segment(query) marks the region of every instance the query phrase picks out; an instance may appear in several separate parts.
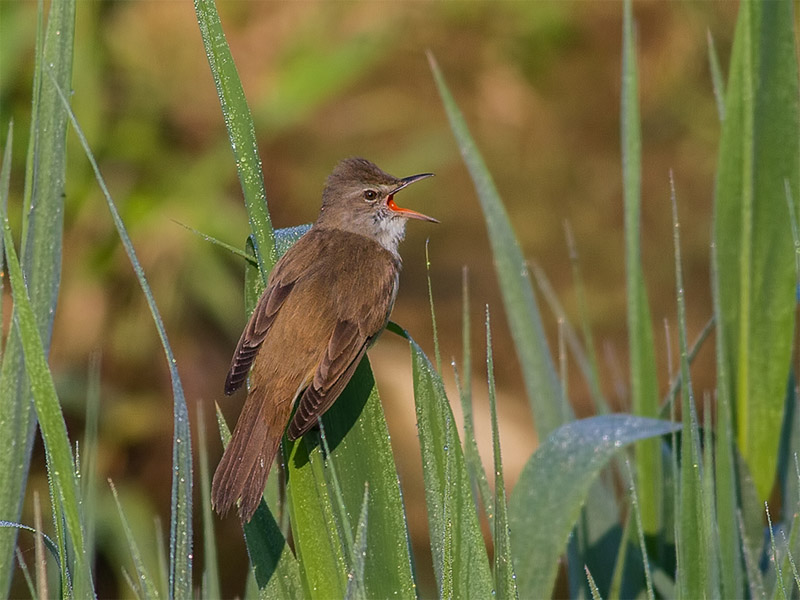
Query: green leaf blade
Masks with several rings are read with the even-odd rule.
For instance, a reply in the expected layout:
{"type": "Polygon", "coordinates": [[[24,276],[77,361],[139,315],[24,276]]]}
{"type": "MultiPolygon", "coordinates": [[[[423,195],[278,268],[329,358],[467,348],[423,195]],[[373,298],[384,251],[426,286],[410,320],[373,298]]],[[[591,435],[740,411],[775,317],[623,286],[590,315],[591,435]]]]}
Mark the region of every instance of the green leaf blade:
{"type": "Polygon", "coordinates": [[[466,122],[446,84],[442,73],[432,56],[428,56],[432,71],[454,135],[471,176],[484,214],[498,278],[510,329],[521,365],[527,393],[535,420],[539,438],[543,439],[554,429],[564,422],[564,414],[571,414],[571,408],[564,397],[548,346],[527,265],[496,187],[468,129],[466,122]]]}
{"type": "MultiPolygon", "coordinates": [[[[75,12],[75,0],[65,0],[51,4],[45,33],[43,30],[43,9],[40,3],[33,91],[32,114],[25,179],[25,197],[22,251],[22,267],[28,286],[31,304],[45,354],[49,349],[53,321],[60,280],[64,190],[66,171],[66,114],[57,95],[55,82],[66,90],[70,88],[72,76],[75,12]]],[[[12,332],[8,337],[0,374],[0,439],[7,440],[9,451],[0,456],[0,510],[9,520],[18,521],[21,514],[35,428],[35,416],[25,375],[22,346],[17,332],[12,332]]],[[[0,596],[7,594],[10,588],[14,562],[15,530],[0,528],[0,596]]]]}
{"type": "Polygon", "coordinates": [[[292,445],[287,462],[288,481],[287,494],[295,545],[308,592],[312,598],[325,598],[335,593],[346,594],[347,567],[340,537],[342,527],[350,527],[353,539],[357,538],[357,522],[342,523],[335,511],[324,460],[333,462],[339,481],[343,499],[348,514],[357,516],[361,512],[365,485],[369,486],[368,506],[369,524],[366,534],[366,545],[370,549],[364,564],[364,587],[367,597],[393,597],[412,598],[416,595],[411,565],[407,523],[388,431],[372,373],[368,361],[362,361],[344,392],[322,419],[331,453],[325,460],[313,434],[308,434],[292,445]]]}
{"type": "MultiPolygon", "coordinates": [[[[636,64],[632,2],[627,0],[624,5],[622,72],[621,136],[625,226],[627,307],[632,413],[644,417],[658,417],[659,400],[653,335],[649,305],[643,275],[641,240],[641,129],[638,104],[638,72],[636,64]]],[[[662,475],[663,468],[658,440],[648,440],[637,444],[637,471],[642,523],[646,534],[657,534],[661,529],[663,499],[661,495],[662,475]]]]}
{"type": "Polygon", "coordinates": [[[254,125],[233,58],[226,40],[214,0],[195,0],[194,6],[208,60],[216,86],[235,159],[253,236],[256,256],[264,282],[277,259],[274,234],[269,213],[254,125]]]}
{"type": "Polygon", "coordinates": [[[559,428],[539,447],[525,466],[509,501],[509,515],[514,563],[520,598],[550,597],[557,572],[559,556],[563,553],[570,533],[578,517],[592,483],[599,472],[618,451],[630,443],[676,431],[680,427],[669,422],[629,415],[612,414],[575,421],[559,428]]]}
{"type": "Polygon", "coordinates": [[[435,572],[441,595],[448,598],[450,593],[456,597],[488,597],[494,593],[488,560],[473,501],[465,460],[454,419],[444,389],[442,379],[416,342],[409,338],[411,346],[415,401],[425,484],[430,538],[435,572]]]}
{"type": "MultiPolygon", "coordinates": [[[[74,593],[81,596],[93,594],[91,573],[87,558],[80,509],[80,495],[75,475],[75,464],[64,420],[38,328],[35,314],[25,287],[22,269],[18,261],[7,217],[2,214],[6,259],[15,307],[14,316],[15,324],[18,329],[25,361],[25,367],[45,447],[51,491],[57,522],[63,522],[73,549],[72,582],[74,593]]],[[[62,574],[68,565],[62,555],[62,574]]]]}
{"type": "Polygon", "coordinates": [[[742,2],[732,53],[719,158],[714,210],[714,238],[717,249],[717,277],[724,338],[723,353],[733,399],[738,446],[754,477],[760,500],[767,499],[775,479],[778,441],[774,426],[783,419],[784,393],[790,362],[795,313],[795,265],[785,188],[786,181],[796,206],[800,193],[800,111],[798,107],[798,68],[794,42],[792,2],[785,1],[764,3],[742,2]]]}

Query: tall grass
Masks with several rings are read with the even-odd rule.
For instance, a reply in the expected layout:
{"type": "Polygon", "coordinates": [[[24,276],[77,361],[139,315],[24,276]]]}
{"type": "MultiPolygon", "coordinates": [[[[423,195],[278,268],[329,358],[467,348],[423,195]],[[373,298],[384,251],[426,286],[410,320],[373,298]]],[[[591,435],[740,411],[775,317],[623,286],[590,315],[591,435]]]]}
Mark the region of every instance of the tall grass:
{"type": "MultiPolygon", "coordinates": [[[[486,372],[493,440],[493,493],[479,459],[472,421],[469,343],[465,343],[460,387],[466,420],[461,436],[439,370],[404,329],[392,323],[388,329],[409,341],[436,595],[443,597],[547,597],[556,591],[575,597],[686,597],[793,596],[800,592],[795,557],[800,549],[797,515],[800,468],[795,469],[800,429],[791,365],[798,272],[796,257],[800,188],[798,73],[791,2],[744,2],[740,8],[726,91],[712,43],[710,57],[722,124],[711,255],[718,386],[699,411],[692,384],[680,242],[680,173],[668,177],[673,216],[680,373],[669,389],[680,387],[680,420],[658,420],[658,414],[677,414],[677,406],[659,406],[656,363],[641,247],[641,142],[633,5],[623,4],[621,139],[633,415],[611,414],[576,420],[546,339],[533,280],[496,186],[434,56],[429,61],[442,104],[483,210],[504,302],[541,442],[510,495],[505,488],[499,439],[489,310],[486,314],[486,372]],[[778,479],[784,511],[764,510],[778,479]],[[489,520],[491,547],[485,545],[480,522],[489,520]],[[567,559],[564,581],[556,587],[564,555],[567,559]]],[[[148,302],[172,377],[174,414],[172,505],[168,560],[164,546],[143,547],[129,524],[124,502],[117,503],[134,572],[128,575],[134,595],[144,598],[214,597],[220,591],[212,512],[207,501],[209,472],[204,435],[199,436],[204,554],[203,577],[194,575],[192,438],[180,378],[164,326],[122,220],[63,91],[71,87],[73,2],[53,1],[45,28],[40,17],[25,200],[19,259],[7,214],[12,128],[8,128],[0,180],[2,247],[14,305],[0,376],[0,433],[11,449],[0,457],[0,593],[10,591],[21,510],[36,420],[44,441],[49,479],[53,559],[38,551],[33,567],[19,565],[33,596],[57,589],[62,597],[92,597],[95,514],[92,507],[93,432],[77,450],[70,439],[46,358],[59,279],[66,125],[71,121],[104,194],[121,241],[148,302]]],[[[265,598],[414,597],[420,594],[410,549],[409,529],[386,422],[369,363],[365,358],[342,397],[324,417],[320,431],[284,445],[285,495],[278,492],[274,476],[253,520],[243,528],[257,594],[265,598]]],[[[305,230],[272,230],[252,122],[213,1],[196,0],[195,9],[239,173],[253,233],[246,242],[245,311],[251,311],[275,261],[305,230]]],[[[583,340],[567,322],[562,327],[591,390],[600,390],[589,322],[582,320],[583,340]]],[[[465,338],[471,303],[465,277],[465,338]]],[[[230,438],[226,422],[217,414],[221,440],[230,438]]]]}

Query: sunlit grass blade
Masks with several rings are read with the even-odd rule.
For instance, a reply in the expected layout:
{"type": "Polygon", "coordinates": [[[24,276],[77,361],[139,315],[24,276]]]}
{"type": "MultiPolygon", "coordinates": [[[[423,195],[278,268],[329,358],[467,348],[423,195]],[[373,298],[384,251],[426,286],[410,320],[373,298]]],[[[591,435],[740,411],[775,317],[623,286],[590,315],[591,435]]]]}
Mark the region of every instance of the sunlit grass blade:
{"type": "MultiPolygon", "coordinates": [[[[355,553],[355,537],[350,517],[344,502],[341,485],[336,472],[335,461],[326,461],[324,465],[325,471],[320,474],[326,481],[326,486],[331,494],[331,501],[332,509],[336,511],[336,517],[329,522],[336,524],[340,545],[347,569],[347,591],[351,590],[353,582],[351,578],[353,567],[352,559],[355,553]]],[[[319,432],[319,438],[324,456],[331,456],[323,422],[318,418],[319,432]]],[[[363,580],[355,583],[357,594],[364,595],[363,580]]],[[[363,504],[359,515],[364,509],[363,504]]],[[[364,487],[368,487],[367,481],[364,487]]]]}
{"type": "MultiPolygon", "coordinates": [[[[250,522],[244,525],[245,540],[259,598],[282,599],[298,599],[304,597],[298,564],[266,502],[262,501],[250,522]]],[[[217,421],[223,446],[227,446],[231,437],[231,433],[221,412],[217,406],[217,421]]]]}
{"type": "MultiPolygon", "coordinates": [[[[82,597],[93,593],[90,566],[87,559],[80,510],[80,494],[75,476],[75,465],[65,423],[36,322],[36,318],[25,287],[22,270],[18,261],[7,216],[2,213],[2,219],[7,268],[14,302],[14,323],[18,330],[24,356],[24,363],[45,448],[54,507],[54,514],[58,524],[63,521],[73,552],[71,566],[65,560],[61,560],[63,585],[67,585],[67,568],[71,567],[72,584],[74,593],[82,597]]],[[[65,543],[59,540],[60,555],[64,556],[65,543]]]]}
{"type": "Polygon", "coordinates": [[[489,310],[487,305],[486,315],[487,375],[492,433],[495,480],[495,493],[494,502],[495,512],[493,538],[494,536],[494,560],[493,571],[496,594],[499,599],[518,598],[518,594],[512,557],[507,506],[507,500],[504,480],[500,441],[497,418],[496,397],[492,343],[489,310]]]}
{"type": "Polygon", "coordinates": [[[428,290],[434,346],[434,355],[437,371],[441,373],[442,368],[441,355],[439,344],[439,339],[433,295],[433,289],[430,271],[431,265],[429,251],[429,240],[426,240],[425,250],[426,264],[426,270],[428,290]]]}
{"type": "Polygon", "coordinates": [[[88,143],[61,89],[56,88],[97,180],[106,201],[118,234],[145,297],[160,339],[170,374],[173,397],[173,442],[170,547],[170,598],[189,598],[192,593],[192,460],[189,418],[182,385],[177,369],[177,363],[168,340],[164,325],[148,283],[124,224],[107,187],[88,143]]]}
{"type": "Polygon", "coordinates": [[[701,467],[702,456],[700,449],[697,415],[690,378],[686,332],[685,301],[681,262],[679,228],[674,182],[670,176],[673,218],[674,246],[680,351],[681,391],[681,407],[683,430],[681,437],[680,472],[680,513],[676,546],[679,557],[679,579],[681,594],[686,597],[705,597],[714,583],[708,575],[714,556],[709,556],[709,549],[706,544],[705,528],[712,526],[704,521],[705,514],[701,467]]]}
{"type": "Polygon", "coordinates": [[[797,542],[797,525],[798,519],[796,516],[792,521],[792,525],[789,539],[786,538],[785,531],[781,530],[781,536],[786,550],[783,565],[784,573],[790,568],[792,573],[792,584],[795,588],[790,588],[790,594],[796,594],[795,589],[800,592],[800,573],[798,570],[796,562],[794,558],[797,542]]]}
{"type": "Polygon", "coordinates": [[[324,474],[324,458],[317,444],[313,444],[309,436],[305,436],[289,446],[286,459],[288,476],[287,497],[292,531],[295,538],[295,548],[304,581],[304,589],[308,590],[312,598],[321,598],[325,595],[330,596],[345,597],[347,582],[347,570],[344,551],[333,503],[326,485],[324,474]]]}
{"type": "Polygon", "coordinates": [[[741,2],[731,58],[715,191],[713,235],[717,246],[717,283],[724,334],[722,351],[733,399],[738,447],[753,475],[760,500],[767,500],[775,479],[779,438],[774,432],[783,419],[785,390],[791,360],[796,304],[795,261],[784,186],[787,180],[796,204],[800,195],[800,111],[798,107],[798,70],[793,24],[794,3],[786,0],[773,2],[741,2]]]}
{"type": "Polygon", "coordinates": [[[273,229],[267,206],[267,202],[253,121],[236,68],[224,34],[214,0],[195,0],[194,6],[209,65],[214,79],[236,164],[252,231],[256,257],[264,282],[277,259],[273,229]]]}
{"type": "Polygon", "coordinates": [[[558,377],[548,345],[526,262],[493,180],[473,140],[463,117],[433,56],[429,54],[430,66],[452,130],[472,179],[485,219],[494,258],[495,267],[510,329],[521,365],[527,393],[534,417],[539,438],[543,439],[563,422],[563,414],[571,411],[560,387],[558,377]]]}
{"type": "Polygon", "coordinates": [[[717,328],[716,343],[717,389],[716,393],[717,405],[717,417],[714,448],[715,467],[714,471],[715,485],[716,520],[719,549],[721,589],[724,597],[740,597],[745,589],[741,571],[742,557],[737,519],[737,490],[733,424],[728,368],[728,363],[724,356],[724,323],[721,318],[717,271],[717,259],[716,244],[711,244],[711,271],[712,297],[717,328]]]}
{"type": "Polygon", "coordinates": [[[365,485],[369,484],[369,527],[367,533],[367,545],[370,549],[364,568],[366,593],[368,597],[414,597],[415,587],[412,572],[407,523],[388,432],[379,396],[368,361],[363,360],[342,395],[325,414],[322,420],[330,450],[330,456],[324,457],[313,435],[307,435],[288,447],[286,464],[288,475],[287,498],[295,547],[305,581],[305,588],[312,598],[346,594],[347,571],[344,556],[336,554],[340,541],[340,529],[346,525],[340,522],[331,503],[329,485],[324,476],[325,461],[334,461],[346,512],[352,515],[359,514],[365,485]]]}
{"type": "Polygon", "coordinates": [[[442,380],[417,343],[406,334],[411,347],[415,403],[425,485],[429,530],[434,570],[440,595],[447,597],[451,594],[457,597],[490,597],[493,587],[489,564],[472,496],[462,448],[442,380]]]}
{"type": "Polygon", "coordinates": [[[646,583],[647,597],[650,600],[655,600],[655,595],[653,587],[650,563],[645,542],[644,531],[641,519],[641,515],[635,481],[629,460],[626,460],[626,466],[629,488],[631,499],[631,506],[637,531],[640,551],[642,555],[642,560],[646,583]]]}
{"type": "Polygon", "coordinates": [[[198,450],[199,458],[199,474],[203,530],[204,568],[203,576],[206,598],[221,598],[217,552],[214,523],[215,518],[211,505],[211,496],[210,485],[211,477],[208,459],[208,449],[205,419],[203,407],[199,406],[197,412],[198,450]]]}
{"type": "Polygon", "coordinates": [[[588,568],[584,566],[585,572],[592,596],[592,600],[602,600],[602,597],[592,576],[588,568]]]}
{"type": "MultiPolygon", "coordinates": [[[[66,116],[52,81],[69,89],[72,73],[75,7],[74,0],[51,3],[45,32],[43,2],[39,0],[31,109],[31,120],[25,176],[21,261],[36,326],[46,356],[49,348],[60,278],[64,191],[66,164],[66,116]],[[52,79],[44,76],[45,68],[52,74],[52,79]]],[[[7,451],[0,454],[0,514],[9,520],[18,521],[21,515],[36,419],[25,374],[22,346],[17,332],[13,328],[7,339],[0,375],[0,439],[5,440],[7,451]]],[[[1,529],[0,534],[0,597],[7,595],[10,589],[14,558],[15,530],[1,529]]],[[[4,162],[3,168],[10,169],[11,165],[4,162]]]]}
{"type": "Polygon", "coordinates": [[[709,58],[709,65],[711,74],[713,91],[717,107],[717,110],[720,122],[724,122],[725,118],[725,88],[723,75],[712,34],[709,29],[707,33],[707,38],[709,58]]]}
{"type": "MultiPolygon", "coordinates": [[[[625,0],[623,8],[622,88],[621,93],[621,136],[626,258],[627,315],[630,365],[631,404],[633,414],[646,417],[657,417],[659,413],[659,399],[652,325],[643,272],[641,246],[641,129],[639,113],[638,82],[632,0],[625,0]]],[[[636,446],[637,486],[640,496],[641,517],[645,533],[649,535],[657,534],[661,530],[663,518],[663,502],[661,487],[663,467],[659,440],[647,440],[636,446]]]]}
{"type": "Polygon", "coordinates": [[[490,530],[494,530],[494,502],[480,455],[475,435],[475,428],[472,404],[472,373],[470,309],[467,267],[463,268],[462,275],[462,354],[463,372],[459,372],[453,360],[453,368],[463,416],[464,454],[466,465],[476,503],[482,503],[489,524],[490,530]]]}
{"type": "Polygon", "coordinates": [[[559,428],[542,443],[525,466],[509,501],[509,513],[514,563],[520,598],[537,598],[550,596],[558,567],[558,560],[563,551],[593,482],[600,471],[623,447],[638,440],[663,435],[675,430],[680,426],[668,422],[628,415],[605,415],[573,422],[559,428]]]}
{"type": "Polygon", "coordinates": [[[365,591],[363,586],[364,578],[365,557],[367,552],[367,539],[369,487],[365,485],[364,496],[356,530],[356,535],[350,558],[350,570],[348,576],[348,584],[345,597],[347,599],[353,599],[366,598],[365,591]]]}
{"type": "Polygon", "coordinates": [[[144,600],[155,599],[159,598],[158,590],[154,579],[147,570],[143,561],[142,556],[120,502],[116,488],[111,479],[108,481],[120,518],[136,573],[134,588],[138,596],[144,600]]]}
{"type": "Polygon", "coordinates": [[[769,537],[769,547],[768,551],[771,557],[771,562],[775,570],[775,580],[773,589],[772,598],[780,598],[787,600],[788,596],[781,566],[781,558],[775,541],[774,528],[769,509],[769,505],[766,501],[764,504],[767,521],[767,526],[769,537]]]}

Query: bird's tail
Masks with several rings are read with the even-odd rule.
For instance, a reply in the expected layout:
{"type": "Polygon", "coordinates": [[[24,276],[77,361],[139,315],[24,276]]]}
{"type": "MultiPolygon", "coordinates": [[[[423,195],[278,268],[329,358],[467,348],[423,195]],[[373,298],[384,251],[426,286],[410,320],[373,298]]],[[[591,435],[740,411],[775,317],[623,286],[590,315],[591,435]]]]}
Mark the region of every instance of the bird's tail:
{"type": "Polygon", "coordinates": [[[288,420],[291,403],[284,403],[286,408],[272,406],[273,410],[286,410],[286,414],[277,419],[269,419],[267,413],[267,404],[272,400],[261,390],[253,387],[248,395],[231,439],[214,474],[212,485],[212,505],[219,515],[225,515],[238,500],[242,500],[239,506],[240,519],[244,522],[250,521],[261,500],[270,469],[280,446],[280,442],[283,435],[283,428],[269,423],[284,423],[288,420]]]}

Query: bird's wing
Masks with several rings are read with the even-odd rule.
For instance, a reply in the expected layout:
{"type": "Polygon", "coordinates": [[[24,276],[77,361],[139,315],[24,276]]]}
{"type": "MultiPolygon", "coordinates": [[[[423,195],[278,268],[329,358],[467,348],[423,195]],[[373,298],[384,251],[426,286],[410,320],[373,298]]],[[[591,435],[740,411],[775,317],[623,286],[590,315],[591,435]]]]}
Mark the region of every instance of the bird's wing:
{"type": "Polygon", "coordinates": [[[241,336],[234,353],[229,371],[226,378],[224,391],[226,395],[230,395],[239,388],[246,379],[252,363],[272,324],[280,308],[294,287],[296,279],[284,282],[278,281],[269,285],[260,298],[241,336]]]}
{"type": "Polygon", "coordinates": [[[331,336],[324,356],[315,373],[312,381],[299,400],[298,406],[287,433],[290,440],[297,439],[316,425],[318,419],[330,407],[346,386],[364,354],[373,336],[366,337],[354,321],[338,321],[331,336]]]}

